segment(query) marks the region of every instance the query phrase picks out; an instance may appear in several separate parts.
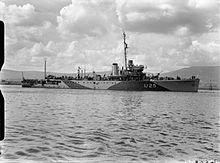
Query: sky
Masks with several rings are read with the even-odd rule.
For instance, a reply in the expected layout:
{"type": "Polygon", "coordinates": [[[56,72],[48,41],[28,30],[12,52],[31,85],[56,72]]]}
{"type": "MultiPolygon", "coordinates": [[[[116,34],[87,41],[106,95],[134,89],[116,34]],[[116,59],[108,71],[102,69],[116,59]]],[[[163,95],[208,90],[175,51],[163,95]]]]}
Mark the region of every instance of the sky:
{"type": "Polygon", "coordinates": [[[146,66],[145,72],[166,72],[176,70],[184,67],[197,66],[220,66],[220,56],[219,9],[220,2],[217,0],[118,0],[0,0],[0,20],[3,20],[5,24],[5,62],[3,68],[22,71],[43,71],[45,57],[47,61],[47,70],[54,72],[76,73],[78,67],[91,71],[110,71],[113,63],[118,63],[120,67],[124,66],[123,39],[123,31],[127,33],[128,53],[128,59],[134,60],[134,64],[140,64],[146,66]]]}

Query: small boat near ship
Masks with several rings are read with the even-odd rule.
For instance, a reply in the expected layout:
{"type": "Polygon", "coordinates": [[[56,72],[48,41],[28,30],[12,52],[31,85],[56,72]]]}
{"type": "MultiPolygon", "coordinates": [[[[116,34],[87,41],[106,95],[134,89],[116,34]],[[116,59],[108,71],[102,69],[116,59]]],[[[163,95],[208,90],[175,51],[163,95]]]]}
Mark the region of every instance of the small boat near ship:
{"type": "Polygon", "coordinates": [[[22,87],[41,88],[56,88],[79,89],[83,89],[106,90],[114,90],[137,91],[164,91],[187,92],[197,92],[199,84],[200,79],[199,79],[194,76],[190,78],[186,79],[182,79],[179,77],[175,78],[169,77],[160,77],[160,72],[156,75],[151,74],[151,75],[144,73],[144,65],[134,65],[132,60],[127,61],[127,49],[128,47],[126,41],[126,35],[127,34],[123,33],[124,43],[124,54],[125,64],[124,68],[119,69],[118,63],[112,63],[112,70],[111,74],[107,76],[105,75],[102,76],[93,72],[91,77],[78,67],[78,72],[76,77],[66,76],[58,77],[50,75],[48,77],[46,74],[46,59],[45,62],[45,69],[44,76],[45,74],[44,80],[40,80],[28,79],[23,78],[22,83],[22,87]]]}

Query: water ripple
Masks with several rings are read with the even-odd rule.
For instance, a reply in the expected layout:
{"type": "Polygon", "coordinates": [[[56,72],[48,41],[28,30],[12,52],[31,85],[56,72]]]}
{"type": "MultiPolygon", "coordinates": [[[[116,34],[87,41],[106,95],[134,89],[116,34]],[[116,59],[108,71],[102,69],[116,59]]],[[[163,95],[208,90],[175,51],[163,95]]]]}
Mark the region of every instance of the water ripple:
{"type": "Polygon", "coordinates": [[[202,93],[152,92],[134,92],[112,91],[76,90],[32,89],[22,89],[18,87],[12,87],[3,91],[7,106],[6,113],[6,137],[1,145],[2,155],[5,160],[12,160],[20,162],[19,160],[50,162],[139,162],[161,162],[161,160],[177,160],[178,162],[203,158],[207,158],[220,160],[220,154],[219,147],[220,143],[219,136],[220,125],[219,120],[219,103],[217,102],[220,95],[212,92],[202,93]]]}

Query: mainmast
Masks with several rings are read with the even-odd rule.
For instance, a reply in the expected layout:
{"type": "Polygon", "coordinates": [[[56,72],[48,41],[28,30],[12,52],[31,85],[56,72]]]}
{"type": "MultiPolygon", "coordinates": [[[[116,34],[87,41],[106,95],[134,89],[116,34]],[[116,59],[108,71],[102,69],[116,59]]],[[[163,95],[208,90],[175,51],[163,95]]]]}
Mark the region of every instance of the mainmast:
{"type": "Polygon", "coordinates": [[[125,64],[125,70],[127,70],[127,49],[128,47],[126,41],[126,36],[125,32],[123,32],[124,44],[124,50],[125,64]]]}
{"type": "Polygon", "coordinates": [[[24,80],[24,76],[22,71],[22,80],[24,80]]]}
{"type": "Polygon", "coordinates": [[[45,58],[44,71],[44,79],[46,79],[46,58],[45,58]]]}

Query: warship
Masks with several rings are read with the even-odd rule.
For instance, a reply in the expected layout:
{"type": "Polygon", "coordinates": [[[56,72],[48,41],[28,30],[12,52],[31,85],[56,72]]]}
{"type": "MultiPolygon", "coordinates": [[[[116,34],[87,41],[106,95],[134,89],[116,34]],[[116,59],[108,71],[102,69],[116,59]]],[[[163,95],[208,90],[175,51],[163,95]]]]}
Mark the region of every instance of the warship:
{"type": "Polygon", "coordinates": [[[160,77],[160,73],[155,74],[147,74],[143,72],[145,67],[142,65],[134,65],[133,60],[127,60],[127,53],[128,45],[126,42],[126,35],[123,31],[124,53],[124,66],[120,69],[117,62],[112,64],[112,70],[111,74],[107,75],[101,75],[94,72],[93,71],[92,75],[86,74],[85,70],[78,67],[77,75],[75,77],[71,76],[66,76],[58,77],[51,75],[47,76],[46,67],[46,61],[45,59],[44,74],[44,80],[26,79],[23,77],[22,83],[22,87],[41,88],[58,88],[65,89],[63,88],[72,89],[82,89],[105,90],[113,90],[136,91],[164,91],[187,92],[198,92],[198,88],[200,79],[199,79],[194,76],[186,79],[182,79],[177,76],[176,78],[170,77],[160,77]]]}

